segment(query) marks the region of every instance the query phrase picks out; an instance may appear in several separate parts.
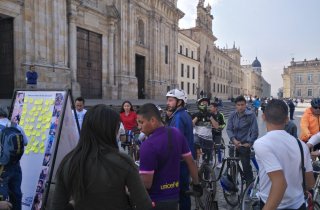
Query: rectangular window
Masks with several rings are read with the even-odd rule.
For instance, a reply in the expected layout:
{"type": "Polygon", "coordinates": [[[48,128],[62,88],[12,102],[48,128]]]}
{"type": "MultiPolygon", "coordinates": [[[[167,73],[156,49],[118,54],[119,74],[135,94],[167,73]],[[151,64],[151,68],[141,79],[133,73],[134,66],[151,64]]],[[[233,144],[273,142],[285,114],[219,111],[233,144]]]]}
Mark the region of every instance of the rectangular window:
{"type": "Polygon", "coordinates": [[[193,92],[192,90],[194,96],[195,94],[195,84],[193,82],[193,92]]]}
{"type": "Polygon", "coordinates": [[[192,75],[192,79],[195,79],[195,67],[193,67],[192,75]]]}
{"type": "Polygon", "coordinates": [[[221,85],[217,84],[217,90],[218,94],[220,91],[220,86],[221,85]]]}
{"type": "Polygon", "coordinates": [[[193,59],[194,58],[193,51],[191,51],[191,58],[193,59]]]}
{"type": "Polygon", "coordinates": [[[186,55],[188,58],[188,48],[186,48],[186,55]]]}
{"type": "Polygon", "coordinates": [[[187,93],[189,96],[190,92],[190,83],[188,81],[187,86],[187,93]]]}
{"type": "Polygon", "coordinates": [[[168,45],[166,45],[165,48],[165,64],[168,64],[168,45]]]}
{"type": "Polygon", "coordinates": [[[312,95],[312,89],[308,89],[308,97],[312,97],[313,93],[312,95]]]}
{"type": "Polygon", "coordinates": [[[217,84],[213,83],[213,92],[215,92],[215,89],[216,85],[217,84]]]}
{"type": "Polygon", "coordinates": [[[297,89],[297,96],[300,97],[301,95],[301,89],[297,89]]]}
{"type": "Polygon", "coordinates": [[[225,85],[223,85],[223,93],[227,92],[225,90],[225,85]]]}
{"type": "Polygon", "coordinates": [[[180,54],[182,54],[183,49],[181,44],[180,46],[180,54]]]}
{"type": "Polygon", "coordinates": [[[190,67],[191,66],[187,65],[187,78],[190,78],[190,67]]]}
{"type": "Polygon", "coordinates": [[[181,89],[184,90],[184,82],[181,82],[181,89]]]}
{"type": "Polygon", "coordinates": [[[308,83],[312,83],[312,74],[308,74],[308,83]]]}
{"type": "Polygon", "coordinates": [[[181,64],[181,77],[184,77],[184,64],[181,64]]]}

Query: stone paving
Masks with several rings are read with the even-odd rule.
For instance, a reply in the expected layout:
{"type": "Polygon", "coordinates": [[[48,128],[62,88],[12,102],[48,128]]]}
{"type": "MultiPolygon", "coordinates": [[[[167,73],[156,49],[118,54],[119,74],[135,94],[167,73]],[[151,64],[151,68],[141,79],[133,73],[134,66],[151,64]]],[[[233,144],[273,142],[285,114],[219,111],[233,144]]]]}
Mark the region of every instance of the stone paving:
{"type": "MultiPolygon", "coordinates": [[[[217,189],[216,200],[218,203],[219,210],[237,210],[241,208],[239,207],[232,207],[226,203],[226,202],[223,195],[222,190],[220,183],[217,183],[217,189]]],[[[309,107],[309,104],[298,104],[298,106],[295,111],[294,116],[294,121],[297,126],[298,130],[298,136],[300,132],[300,119],[306,107],[309,107]]],[[[266,128],[265,124],[262,119],[261,115],[262,113],[263,112],[259,111],[258,121],[259,133],[259,137],[263,136],[266,132],[266,128]]],[[[229,140],[227,136],[226,129],[224,129],[223,132],[223,137],[225,141],[226,144],[228,144],[228,140],[229,140]]],[[[196,209],[195,208],[194,204],[194,200],[192,197],[192,204],[193,202],[192,210],[196,209]]],[[[219,171],[216,171],[216,175],[218,172],[219,171]]],[[[228,152],[225,153],[228,154],[228,152]]]]}

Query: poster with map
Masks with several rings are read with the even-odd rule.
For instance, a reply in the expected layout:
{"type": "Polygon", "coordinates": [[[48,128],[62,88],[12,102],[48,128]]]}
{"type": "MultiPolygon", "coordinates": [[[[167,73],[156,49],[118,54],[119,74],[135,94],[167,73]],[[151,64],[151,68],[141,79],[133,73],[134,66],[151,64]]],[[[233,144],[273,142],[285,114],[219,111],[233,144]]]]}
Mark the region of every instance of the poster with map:
{"type": "Polygon", "coordinates": [[[28,139],[28,143],[25,147],[25,151],[20,161],[22,172],[22,180],[21,189],[23,194],[22,201],[22,210],[40,209],[43,204],[43,197],[46,191],[46,187],[50,186],[51,181],[58,166],[63,157],[75,147],[79,138],[79,131],[73,116],[72,112],[70,91],[31,91],[17,90],[15,95],[11,110],[11,120],[17,123],[23,128],[28,139]],[[59,145],[63,146],[59,151],[59,145]],[[64,126],[69,129],[63,129],[64,126]]]}

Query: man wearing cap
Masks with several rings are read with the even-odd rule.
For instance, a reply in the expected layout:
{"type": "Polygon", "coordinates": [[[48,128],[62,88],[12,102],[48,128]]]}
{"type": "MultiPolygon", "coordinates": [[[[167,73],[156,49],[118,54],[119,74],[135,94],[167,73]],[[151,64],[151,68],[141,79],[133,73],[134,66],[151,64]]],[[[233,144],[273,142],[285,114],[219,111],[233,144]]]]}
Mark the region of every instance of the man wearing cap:
{"type": "MultiPolygon", "coordinates": [[[[21,210],[22,193],[21,190],[22,175],[21,170],[20,164],[19,160],[16,164],[5,165],[3,170],[6,171],[6,179],[4,180],[8,180],[8,183],[4,183],[8,185],[8,186],[10,194],[10,201],[12,204],[14,210],[21,210]]],[[[8,126],[11,126],[11,122],[8,118],[8,113],[6,108],[2,106],[0,106],[0,130],[8,126]]],[[[28,141],[28,139],[23,130],[19,125],[16,125],[16,128],[20,131],[23,136],[24,145],[27,145],[28,141]]]]}

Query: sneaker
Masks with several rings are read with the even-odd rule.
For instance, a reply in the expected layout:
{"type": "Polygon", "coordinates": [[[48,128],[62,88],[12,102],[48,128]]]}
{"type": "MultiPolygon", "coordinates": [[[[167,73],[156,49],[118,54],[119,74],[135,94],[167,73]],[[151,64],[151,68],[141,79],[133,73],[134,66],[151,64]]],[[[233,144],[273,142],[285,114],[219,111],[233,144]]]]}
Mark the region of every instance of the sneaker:
{"type": "Polygon", "coordinates": [[[219,163],[215,166],[220,169],[222,167],[222,163],[219,163]]]}

